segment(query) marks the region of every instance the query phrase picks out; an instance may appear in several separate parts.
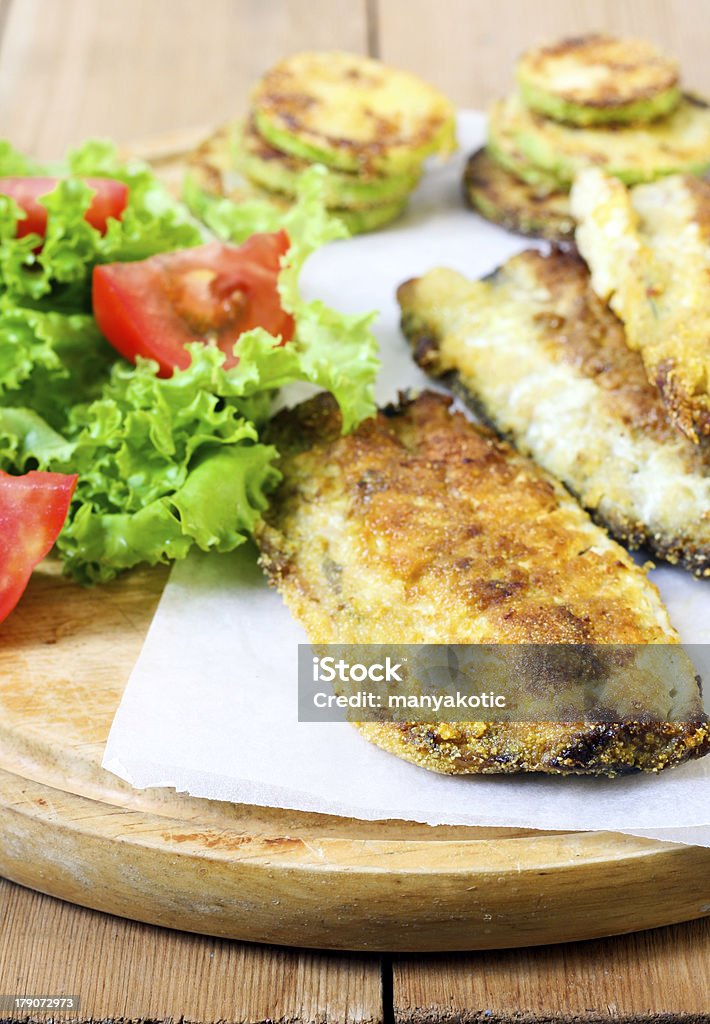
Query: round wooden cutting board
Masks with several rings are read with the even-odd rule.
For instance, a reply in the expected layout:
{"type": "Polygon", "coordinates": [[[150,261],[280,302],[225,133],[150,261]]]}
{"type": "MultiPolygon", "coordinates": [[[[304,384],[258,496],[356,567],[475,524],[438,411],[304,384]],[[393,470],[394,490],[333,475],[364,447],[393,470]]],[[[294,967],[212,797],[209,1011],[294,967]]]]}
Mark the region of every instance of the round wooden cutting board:
{"type": "Polygon", "coordinates": [[[57,566],[48,561],[34,575],[27,593],[0,633],[0,876],[79,904],[155,924],[240,939],[335,949],[435,951],[529,945],[603,936],[683,921],[710,913],[710,850],[655,842],[606,833],[532,833],[519,830],[431,827],[401,821],[371,822],[194,799],[160,789],[137,791],[99,767],[114,713],[166,579],[164,570],[133,572],[117,583],[84,590],[60,576],[57,566]]]}
{"type": "MultiPolygon", "coordinates": [[[[710,851],[607,833],[546,833],[521,830],[429,826],[403,821],[371,822],[189,798],[167,789],[136,790],[99,767],[110,725],[168,575],[164,570],[135,571],[113,584],[85,590],[61,577],[58,565],[48,560],[34,574],[27,593],[0,632],[0,874],[23,885],[92,908],[159,925],[246,940],[323,948],[383,951],[447,951],[521,946],[599,937],[679,922],[710,914],[710,851]]],[[[165,180],[177,189],[187,153],[208,133],[200,131],[131,148],[131,154],[148,157],[165,180]]]]}

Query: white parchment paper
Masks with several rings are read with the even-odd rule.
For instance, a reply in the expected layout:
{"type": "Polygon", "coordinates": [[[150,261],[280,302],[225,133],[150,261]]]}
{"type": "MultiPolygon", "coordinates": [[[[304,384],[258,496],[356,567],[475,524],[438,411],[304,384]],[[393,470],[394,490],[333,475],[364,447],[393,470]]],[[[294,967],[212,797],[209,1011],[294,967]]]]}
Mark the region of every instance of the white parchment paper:
{"type": "MultiPolygon", "coordinates": [[[[524,777],[445,777],[415,767],[368,744],[353,727],[343,723],[298,723],[297,718],[297,644],[306,639],[256,565],[254,548],[248,546],[230,555],[194,555],[174,568],[110,731],[103,766],[137,787],[166,786],[200,797],[373,819],[400,818],[436,824],[473,824],[553,829],[612,830],[710,847],[710,758],[659,775],[612,779],[524,777]]],[[[399,330],[394,290],[402,280],[443,264],[475,277],[489,271],[527,243],[488,224],[462,207],[459,185],[464,157],[483,139],[483,117],[465,112],[460,119],[461,158],[444,167],[435,167],[412,200],[408,216],[385,231],[332,245],[312,258],[307,269],[305,289],[343,311],[381,310],[376,327],[384,363],[378,387],[378,401],[392,400],[399,388],[429,384],[412,362],[399,330]]],[[[710,640],[710,581],[698,582],[680,569],[664,568],[651,572],[684,642],[698,644],[710,640]]]]}

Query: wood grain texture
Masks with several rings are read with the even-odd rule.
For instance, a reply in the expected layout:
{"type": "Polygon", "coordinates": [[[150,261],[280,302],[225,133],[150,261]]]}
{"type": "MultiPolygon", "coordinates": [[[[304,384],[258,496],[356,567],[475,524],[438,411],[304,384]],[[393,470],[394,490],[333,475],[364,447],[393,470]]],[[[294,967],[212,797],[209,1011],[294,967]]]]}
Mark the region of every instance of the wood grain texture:
{"type": "MultiPolygon", "coordinates": [[[[122,142],[218,123],[243,109],[248,87],[261,70],[283,53],[307,47],[334,46],[374,52],[435,80],[460,103],[480,107],[512,86],[512,60],[530,42],[602,25],[654,39],[681,59],[687,83],[710,93],[708,4],[702,0],[580,0],[574,5],[562,0],[352,0],[252,0],[0,0],[0,108],[0,134],[39,156],[54,156],[89,134],[110,135],[122,142]]],[[[0,990],[58,988],[82,993],[85,1013],[95,1019],[138,1018],[245,1021],[365,1021],[382,1019],[377,959],[333,956],[252,946],[178,933],[84,910],[0,881],[0,990]]],[[[455,957],[399,958],[394,973],[395,1019],[438,1021],[477,1017],[486,1011],[507,1021],[519,1009],[539,1020],[586,1018],[639,1020],[685,1014],[685,1021],[710,1019],[710,933],[706,921],[634,936],[555,948],[455,957]]],[[[204,826],[218,825],[219,809],[198,800],[180,811],[186,817],[201,815],[204,826]]],[[[129,597],[113,611],[112,629],[119,634],[136,613],[129,597]]],[[[74,737],[77,747],[93,745],[89,712],[74,737]]],[[[404,838],[398,822],[382,826],[380,838],[404,838]]],[[[279,830],[267,810],[261,829],[267,837],[279,830]]],[[[309,827],[334,840],[326,824],[313,816],[309,827]]],[[[94,791],[98,781],[90,771],[76,783],[94,791]]],[[[42,703],[39,685],[26,693],[26,704],[42,703]]],[[[47,633],[47,659],[63,637],[47,633]]],[[[156,792],[150,797],[154,811],[167,795],[156,792]]],[[[40,818],[36,834],[41,844],[46,835],[40,818]]],[[[43,731],[39,722],[26,752],[43,731]]],[[[125,789],[124,804],[137,796],[125,789]]],[[[31,773],[31,757],[22,768],[31,773]]]]}
{"type": "Polygon", "coordinates": [[[513,89],[513,65],[518,55],[533,44],[592,30],[603,30],[650,39],[679,60],[686,85],[710,95],[710,11],[706,0],[575,0],[463,0],[377,0],[379,56],[386,61],[414,71],[440,86],[458,105],[481,108],[513,89]]]}
{"type": "Polygon", "coordinates": [[[666,1020],[705,1021],[710,1020],[710,924],[705,920],[690,924],[639,933],[626,938],[542,948],[450,957],[398,958],[394,961],[393,980],[394,1018],[404,1024],[419,1024],[441,1020],[506,1022],[523,1019],[538,1021],[605,1021],[613,1018],[628,1021],[666,1020]]]}
{"type": "Polygon", "coordinates": [[[281,1022],[371,1024],[382,1020],[381,969],[379,957],[343,956],[258,946],[196,936],[145,925],[71,906],[0,879],[0,992],[4,994],[71,994],[81,996],[80,1019],[181,1020],[188,1022],[281,1022]]]}
{"type": "Polygon", "coordinates": [[[371,822],[190,798],[166,788],[138,791],[100,767],[104,744],[125,682],[135,661],[165,579],[165,571],[140,570],[94,590],[79,587],[59,575],[57,565],[49,561],[34,574],[23,600],[0,632],[0,874],[16,882],[78,904],[144,922],[229,938],[333,949],[416,951],[495,948],[588,938],[690,919],[710,912],[710,850],[660,843],[607,833],[530,833],[523,830],[425,826],[403,821],[371,822]]]}
{"type": "Polygon", "coordinates": [[[268,66],[287,53],[308,48],[342,48],[363,53],[367,45],[367,26],[364,0],[330,0],[324,5],[305,0],[120,0],[12,0],[0,46],[0,136],[9,137],[17,147],[39,157],[56,157],[88,136],[109,137],[120,143],[201,125],[216,124],[240,114],[245,109],[249,87],[268,66]]]}

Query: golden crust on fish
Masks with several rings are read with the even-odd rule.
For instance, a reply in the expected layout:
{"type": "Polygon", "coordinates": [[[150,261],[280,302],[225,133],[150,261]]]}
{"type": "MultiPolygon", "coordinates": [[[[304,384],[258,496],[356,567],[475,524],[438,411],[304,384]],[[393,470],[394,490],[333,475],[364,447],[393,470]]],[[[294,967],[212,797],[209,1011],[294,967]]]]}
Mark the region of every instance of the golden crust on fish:
{"type": "Polygon", "coordinates": [[[683,565],[698,575],[710,575],[710,453],[682,437],[670,424],[657,389],[648,383],[640,355],[628,348],[621,323],[593,293],[586,268],[578,256],[554,250],[547,256],[531,249],[512,258],[488,280],[472,282],[451,270],[437,269],[399,288],[404,330],[410,340],[416,361],[435,376],[443,376],[490,424],[559,479],[621,540],[633,547],[646,543],[658,556],[683,565]]]}
{"type": "MultiPolygon", "coordinates": [[[[677,643],[657,590],[623,550],[595,525],[563,487],[484,428],[449,410],[450,399],[427,392],[382,412],[346,437],[341,436],[341,420],[333,399],[323,395],[275,417],[268,438],[280,448],[283,480],[256,531],[262,566],[313,643],[677,643]]],[[[656,770],[708,752],[708,728],[703,724],[580,724],[476,723],[417,725],[410,723],[365,723],[359,727],[371,741],[427,768],[448,773],[540,771],[556,773],[613,773],[636,769],[656,770]]]]}
{"type": "Polygon", "coordinates": [[[639,770],[658,771],[706,754],[710,748],[708,727],[670,723],[655,724],[651,727],[640,723],[566,725],[557,723],[469,723],[441,724],[365,722],[357,726],[367,739],[391,753],[429,770],[451,775],[474,774],[507,774],[523,772],[570,775],[617,775],[639,770]]]}
{"type": "Polygon", "coordinates": [[[576,233],[578,247],[590,268],[594,290],[624,322],[628,346],[640,352],[649,380],[657,386],[670,416],[678,428],[693,441],[710,436],[710,183],[692,177],[676,176],[628,190],[616,180],[593,168],[578,177],[570,199],[579,223],[576,233]]]}

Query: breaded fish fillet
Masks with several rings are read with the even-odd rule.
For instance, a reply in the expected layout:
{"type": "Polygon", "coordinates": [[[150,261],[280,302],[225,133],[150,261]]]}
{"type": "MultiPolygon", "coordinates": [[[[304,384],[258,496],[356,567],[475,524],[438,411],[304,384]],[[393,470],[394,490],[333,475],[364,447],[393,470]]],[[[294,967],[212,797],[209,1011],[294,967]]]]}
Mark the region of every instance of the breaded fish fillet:
{"type": "Polygon", "coordinates": [[[584,263],[577,256],[554,249],[548,256],[530,250],[513,257],[487,280],[472,282],[452,270],[436,269],[399,287],[403,327],[418,363],[434,376],[442,377],[503,435],[561,481],[619,539],[633,547],[646,543],[657,556],[682,564],[697,575],[710,575],[710,451],[684,438],[669,422],[658,391],[648,383],[640,355],[628,348],[621,323],[593,293],[584,263]]]}
{"type": "Polygon", "coordinates": [[[590,269],[594,290],[624,322],[628,346],[640,352],[650,381],[658,387],[672,421],[691,441],[710,436],[710,182],[679,175],[628,190],[619,182],[594,168],[579,175],[570,198],[573,213],[578,222],[575,241],[590,269]]]}
{"type": "MultiPolygon", "coordinates": [[[[283,480],[256,532],[262,566],[313,643],[677,643],[657,590],[623,550],[596,526],[563,487],[484,428],[449,410],[450,399],[427,391],[418,398],[387,409],[343,438],[337,405],[325,394],[275,417],[269,437],[280,448],[283,480]]],[[[371,722],[359,725],[366,738],[398,755],[430,769],[448,773],[542,771],[553,773],[614,773],[636,769],[657,770],[709,752],[710,738],[706,724],[475,723],[427,724],[371,722]]],[[[698,695],[691,673],[678,684],[695,690],[696,708],[698,695]]]]}

